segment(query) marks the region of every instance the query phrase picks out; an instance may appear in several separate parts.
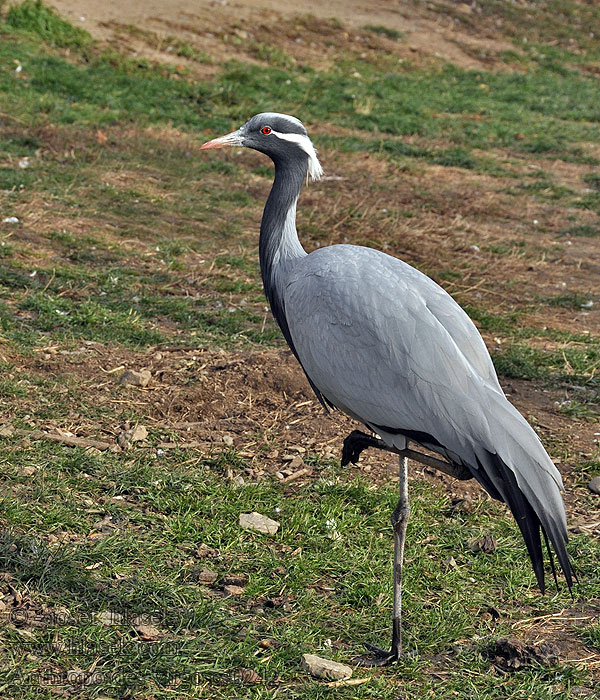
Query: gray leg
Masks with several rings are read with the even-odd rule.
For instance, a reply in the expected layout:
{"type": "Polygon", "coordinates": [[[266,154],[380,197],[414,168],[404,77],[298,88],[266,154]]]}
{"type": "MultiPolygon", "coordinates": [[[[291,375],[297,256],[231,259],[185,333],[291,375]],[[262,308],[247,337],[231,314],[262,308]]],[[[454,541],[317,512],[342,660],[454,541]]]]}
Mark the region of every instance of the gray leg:
{"type": "Polygon", "coordinates": [[[390,652],[368,643],[364,645],[375,656],[371,658],[359,658],[359,664],[367,666],[385,666],[399,660],[402,654],[402,578],[405,542],[410,509],[408,490],[408,457],[399,456],[399,500],[391,518],[394,534],[393,594],[393,616],[392,647],[390,652]]]}
{"type": "Polygon", "coordinates": [[[393,580],[393,622],[392,653],[394,660],[398,660],[402,653],[402,579],[405,541],[410,509],[408,489],[408,457],[399,457],[399,488],[400,494],[398,503],[392,515],[392,524],[394,531],[394,557],[393,580]]]}

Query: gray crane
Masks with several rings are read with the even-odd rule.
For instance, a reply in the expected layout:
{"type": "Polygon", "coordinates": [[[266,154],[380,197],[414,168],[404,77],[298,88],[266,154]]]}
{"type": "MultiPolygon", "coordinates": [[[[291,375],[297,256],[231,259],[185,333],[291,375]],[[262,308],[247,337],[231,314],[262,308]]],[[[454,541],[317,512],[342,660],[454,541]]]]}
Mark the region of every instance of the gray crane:
{"type": "Polygon", "coordinates": [[[309,174],[316,181],[323,173],[314,147],[303,124],[296,117],[275,113],[260,113],[235,131],[201,145],[202,150],[241,145],[269,155],[275,166],[275,179],[265,206],[260,229],[259,254],[264,290],[276,321],[322,406],[341,410],[367,427],[372,434],[354,431],[344,440],[341,463],[356,462],[361,451],[372,446],[399,454],[400,499],[391,519],[394,531],[394,595],[391,651],[367,644],[371,656],[362,659],[366,665],[386,665],[402,657],[401,615],[402,569],[409,508],[407,470],[409,457],[460,479],[475,478],[491,496],[507,504],[520,529],[541,591],[545,589],[542,534],[556,581],[551,542],[570,590],[574,575],[566,548],[567,530],[560,475],[531,426],[505,397],[486,347],[475,325],[450,295],[426,275],[402,261],[372,248],[343,244],[327,246],[307,254],[297,237],[296,208],[301,186],[309,174]],[[438,455],[440,459],[410,448],[412,442],[438,455]]]}

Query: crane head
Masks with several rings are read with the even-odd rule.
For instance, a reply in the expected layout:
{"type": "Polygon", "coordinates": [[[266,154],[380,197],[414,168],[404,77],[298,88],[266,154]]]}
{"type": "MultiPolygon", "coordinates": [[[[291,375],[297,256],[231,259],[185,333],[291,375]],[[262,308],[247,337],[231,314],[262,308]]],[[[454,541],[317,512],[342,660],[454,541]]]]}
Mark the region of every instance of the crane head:
{"type": "Polygon", "coordinates": [[[233,146],[239,146],[251,148],[259,151],[271,157],[274,162],[307,162],[308,172],[313,180],[319,180],[323,172],[314,147],[303,124],[296,117],[277,113],[266,112],[258,114],[253,117],[237,130],[203,144],[200,148],[205,150],[233,146]]]}

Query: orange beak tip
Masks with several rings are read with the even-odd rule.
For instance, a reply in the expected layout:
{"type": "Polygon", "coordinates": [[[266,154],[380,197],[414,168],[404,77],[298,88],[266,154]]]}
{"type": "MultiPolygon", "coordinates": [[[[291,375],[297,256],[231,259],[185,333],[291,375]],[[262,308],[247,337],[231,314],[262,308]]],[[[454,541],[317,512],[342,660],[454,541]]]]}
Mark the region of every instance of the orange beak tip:
{"type": "Polygon", "coordinates": [[[212,140],[205,143],[200,146],[200,150],[205,150],[222,148],[229,144],[221,142],[216,139],[212,140]]]}
{"type": "Polygon", "coordinates": [[[207,142],[200,146],[200,150],[205,150],[223,148],[229,146],[242,146],[242,141],[239,129],[238,130],[212,140],[207,142]]]}

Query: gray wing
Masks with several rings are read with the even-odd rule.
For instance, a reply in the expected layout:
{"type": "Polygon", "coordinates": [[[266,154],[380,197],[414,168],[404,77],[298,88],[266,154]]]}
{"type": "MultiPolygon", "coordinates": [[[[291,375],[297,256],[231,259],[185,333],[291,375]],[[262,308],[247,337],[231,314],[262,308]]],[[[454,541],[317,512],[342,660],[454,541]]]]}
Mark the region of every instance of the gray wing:
{"type": "Polygon", "coordinates": [[[373,249],[342,245],[319,249],[300,261],[289,276],[283,294],[286,319],[301,366],[330,403],[374,429],[388,444],[404,448],[406,435],[424,434],[434,439],[422,441],[453,461],[467,466],[476,478],[493,496],[507,502],[523,532],[538,578],[543,589],[543,566],[537,520],[551,539],[570,582],[570,569],[564,545],[566,538],[566,522],[561,495],[562,479],[533,430],[502,393],[489,354],[474,324],[445,291],[426,276],[401,261],[373,249]]]}

